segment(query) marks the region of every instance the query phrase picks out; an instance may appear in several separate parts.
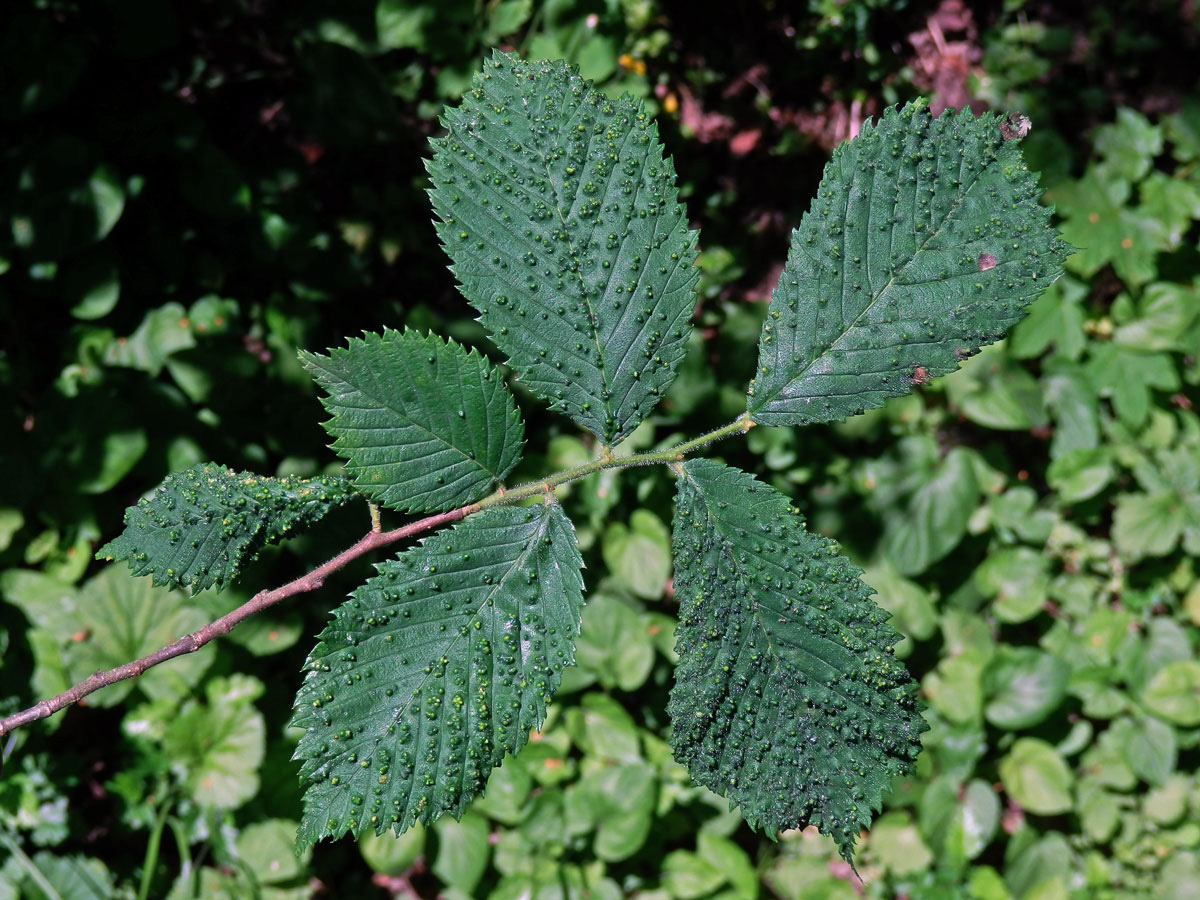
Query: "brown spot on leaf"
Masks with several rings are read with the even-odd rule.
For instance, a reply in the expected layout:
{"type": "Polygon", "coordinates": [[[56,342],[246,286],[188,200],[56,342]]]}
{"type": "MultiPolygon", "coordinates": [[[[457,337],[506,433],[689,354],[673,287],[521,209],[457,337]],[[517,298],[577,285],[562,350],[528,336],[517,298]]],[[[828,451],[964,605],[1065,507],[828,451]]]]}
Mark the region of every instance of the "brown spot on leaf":
{"type": "Polygon", "coordinates": [[[1120,245],[1125,250],[1131,249],[1133,245],[1133,241],[1131,237],[1126,236],[1121,240],[1120,245]]]}
{"type": "Polygon", "coordinates": [[[913,371],[911,377],[913,385],[923,385],[927,383],[929,379],[926,369],[922,366],[916,366],[913,371]]]}
{"type": "Polygon", "coordinates": [[[1000,132],[1004,140],[1021,140],[1030,132],[1031,123],[1028,117],[1018,112],[1011,112],[1000,122],[1000,132]]]}
{"type": "Polygon", "coordinates": [[[1100,217],[1097,212],[1093,212],[1088,215],[1088,219],[1089,223],[1094,224],[1098,224],[1100,217]]]}
{"type": "Polygon", "coordinates": [[[997,259],[993,254],[987,253],[981,253],[977,260],[977,264],[979,271],[986,271],[994,268],[997,264],[997,259]]]}

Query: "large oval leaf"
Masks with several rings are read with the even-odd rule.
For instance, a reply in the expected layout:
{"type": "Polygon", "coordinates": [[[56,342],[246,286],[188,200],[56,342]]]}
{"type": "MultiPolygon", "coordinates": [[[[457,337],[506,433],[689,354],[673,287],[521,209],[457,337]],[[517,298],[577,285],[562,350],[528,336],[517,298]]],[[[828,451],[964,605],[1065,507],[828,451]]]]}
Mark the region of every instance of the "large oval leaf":
{"type": "Polygon", "coordinates": [[[895,775],[911,771],[925,725],[916,708],[913,680],[890,652],[900,636],[886,623],[889,615],[870,600],[872,590],[860,580],[861,571],[838,553],[836,543],[807,531],[785,496],[747,474],[709,460],[686,462],[678,480],[674,536],[676,594],[681,603],[677,648],[680,659],[668,709],[672,722],[672,748],[696,781],[739,803],[747,822],[770,832],[813,824],[834,838],[846,859],[895,775]]]}
{"type": "Polygon", "coordinates": [[[528,62],[497,52],[485,65],[459,108],[446,111],[447,137],[433,141],[430,194],[440,222],[437,229],[465,295],[530,389],[610,445],[621,441],[643,420],[669,385],[684,354],[695,297],[695,234],[688,231],[685,211],[677,201],[674,166],[664,155],[654,122],[633,98],[610,99],[563,62],[528,62]]]}
{"type": "Polygon", "coordinates": [[[493,507],[425,540],[422,544],[379,566],[379,572],[337,610],[307,662],[308,675],[296,698],[294,724],[307,730],[295,751],[307,786],[299,842],[308,845],[325,836],[409,828],[416,820],[427,824],[447,812],[460,816],[505,756],[525,745],[530,729],[540,726],[564,668],[571,664],[582,611],[581,561],[570,522],[556,503],[527,508],[493,507]]]}
{"type": "Polygon", "coordinates": [[[1059,275],[1068,248],[1049,224],[1050,211],[1038,205],[1039,187],[1021,159],[1012,124],[989,113],[976,118],[969,109],[932,118],[922,105],[912,104],[865,124],[860,135],[835,149],[811,208],[792,236],[788,257],[771,302],[759,345],[759,367],[749,392],[748,409],[758,423],[776,425],[834,421],[874,407],[930,378],[953,371],[961,360],[999,338],[1020,318],[1028,304],[1059,275]]]}

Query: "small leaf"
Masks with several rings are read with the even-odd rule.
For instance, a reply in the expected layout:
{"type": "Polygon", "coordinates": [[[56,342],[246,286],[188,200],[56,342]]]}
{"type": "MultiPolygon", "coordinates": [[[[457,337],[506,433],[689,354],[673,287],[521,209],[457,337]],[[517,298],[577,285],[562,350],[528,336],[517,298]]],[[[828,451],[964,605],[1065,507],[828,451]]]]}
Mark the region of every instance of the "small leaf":
{"type": "Polygon", "coordinates": [[[1017,740],[1007,755],[1000,761],[999,772],[1006,791],[1018,805],[1036,814],[1051,815],[1069,812],[1072,807],[1070,792],[1073,780],[1072,772],[1053,746],[1038,738],[1024,737],[1017,740]]]}
{"type": "Polygon", "coordinates": [[[672,722],[672,748],[696,782],[724,794],[740,806],[748,823],[771,832],[813,824],[834,837],[845,859],[894,776],[910,771],[925,726],[916,708],[911,677],[890,653],[899,636],[886,622],[889,615],[870,601],[871,590],[859,580],[860,570],[839,554],[834,542],[809,532],[781,494],[746,473],[709,461],[686,462],[678,482],[673,543],[676,562],[675,588],[681,605],[677,647],[680,659],[668,709],[672,722]]]}
{"type": "Polygon", "coordinates": [[[476,77],[461,106],[445,113],[446,137],[433,140],[430,193],[439,222],[437,230],[464,292],[527,387],[610,445],[630,435],[668,388],[685,351],[695,299],[695,234],[688,231],[686,213],[677,200],[674,168],[640,102],[626,96],[612,101],[563,62],[529,62],[496,52],[476,77]]]}
{"type": "MultiPolygon", "coordinates": [[[[82,680],[97,671],[117,667],[155,651],[183,636],[198,630],[207,624],[208,618],[201,610],[187,603],[187,595],[165,592],[119,568],[108,567],[86,583],[79,592],[78,613],[73,619],[74,633],[64,650],[73,682],[82,680]]],[[[136,680],[123,680],[102,689],[88,698],[90,705],[107,707],[117,704],[135,688],[154,698],[179,698],[187,696],[203,676],[215,654],[215,646],[206,646],[150,669],[136,680]]]]}
{"type": "Polygon", "coordinates": [[[1171,662],[1161,668],[1147,684],[1142,694],[1142,700],[1150,711],[1171,723],[1187,727],[1200,726],[1200,663],[1190,659],[1171,662]]]}
{"type": "Polygon", "coordinates": [[[989,722],[1002,729],[1011,730],[1025,729],[1044,721],[1064,699],[1071,667],[1062,659],[1029,647],[1005,648],[993,659],[984,675],[985,688],[990,698],[984,713],[989,722]]]}
{"type": "Polygon", "coordinates": [[[277,541],[295,526],[311,524],[356,496],[344,479],[325,477],[306,479],[292,477],[272,478],[236,471],[207,462],[170,475],[147,497],[125,511],[125,531],[98,551],[97,559],[126,560],[135,575],[151,575],[153,583],[202,590],[214,585],[222,589],[234,579],[242,562],[254,556],[263,545],[277,541]]]}
{"type": "Polygon", "coordinates": [[[516,405],[501,376],[482,355],[432,335],[387,330],[382,334],[368,334],[324,355],[301,353],[304,365],[329,396],[322,401],[333,417],[324,426],[336,439],[332,447],[343,456],[358,488],[385,506],[412,512],[442,511],[473,501],[496,487],[519,461],[524,429],[516,405]]]}
{"type": "Polygon", "coordinates": [[[1021,160],[1018,141],[1003,139],[1000,118],[988,113],[977,118],[967,109],[933,118],[921,106],[912,104],[899,111],[892,109],[835,150],[813,204],[792,237],[787,261],[773,296],[759,343],[759,369],[749,391],[748,410],[761,425],[791,425],[833,421],[873,408],[931,378],[954,371],[961,360],[1002,336],[1023,314],[1026,306],[1058,277],[1067,248],[1049,225],[1050,211],[1038,205],[1039,187],[1021,160]]]}
{"type": "Polygon", "coordinates": [[[540,726],[564,668],[571,664],[582,611],[581,563],[571,524],[556,503],[536,507],[487,509],[378,567],[379,572],[337,610],[306,663],[308,674],[298,694],[293,724],[306,730],[295,752],[307,787],[299,843],[306,846],[325,836],[393,829],[399,833],[418,821],[428,823],[447,812],[459,817],[506,754],[525,745],[530,729],[540,726]]]}
{"type": "Polygon", "coordinates": [[[185,703],[168,725],[163,742],[165,753],[186,772],[185,785],[195,803],[205,807],[233,809],[252,798],[259,790],[259,770],[265,754],[266,724],[253,703],[263,692],[263,683],[244,674],[212,679],[206,686],[206,704],[191,699],[185,703]]]}

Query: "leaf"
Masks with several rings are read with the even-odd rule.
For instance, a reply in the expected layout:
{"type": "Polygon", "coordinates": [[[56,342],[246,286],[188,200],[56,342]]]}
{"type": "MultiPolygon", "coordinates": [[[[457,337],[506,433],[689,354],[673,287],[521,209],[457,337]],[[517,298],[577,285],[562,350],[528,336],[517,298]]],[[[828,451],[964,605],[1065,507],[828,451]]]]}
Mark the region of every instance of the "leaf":
{"type": "Polygon", "coordinates": [[[1157,273],[1156,257],[1160,250],[1170,249],[1170,240],[1166,227],[1140,208],[1134,209],[1128,206],[1130,184],[1093,165],[1078,181],[1067,181],[1046,192],[1045,200],[1055,204],[1062,221],[1060,226],[1063,238],[1076,248],[1064,264],[1071,271],[1088,278],[1110,263],[1120,278],[1128,284],[1138,286],[1154,279],[1157,273]]]}
{"type": "Polygon", "coordinates": [[[603,593],[593,593],[589,598],[583,617],[580,636],[576,646],[576,658],[580,672],[590,673],[607,691],[615,687],[623,691],[633,691],[641,687],[650,674],[655,658],[654,646],[646,616],[620,600],[603,593]]]}
{"type": "Polygon", "coordinates": [[[390,824],[398,834],[418,820],[426,824],[447,812],[460,816],[507,752],[516,753],[526,742],[530,729],[540,726],[564,668],[571,664],[582,610],[581,561],[570,522],[557,504],[520,508],[493,506],[377,567],[379,572],[336,611],[306,663],[308,674],[297,696],[293,724],[306,730],[295,752],[307,787],[299,841],[303,845],[345,833],[383,832],[390,824]]]}
{"type": "Polygon", "coordinates": [[[1052,815],[1069,812],[1072,808],[1070,792],[1073,780],[1072,773],[1061,756],[1051,745],[1038,738],[1022,737],[1015,742],[1009,752],[999,763],[1000,778],[1011,798],[1023,808],[1040,815],[1052,815]]]}
{"type": "Polygon", "coordinates": [[[424,826],[416,822],[408,831],[398,836],[388,833],[380,835],[365,834],[358,840],[358,848],[364,860],[373,872],[396,876],[403,875],[414,862],[423,854],[426,844],[426,832],[424,826]]]}
{"type": "Polygon", "coordinates": [[[277,541],[294,527],[311,524],[356,496],[344,479],[326,476],[308,479],[294,477],[272,478],[231,470],[215,463],[203,463],[170,475],[147,497],[125,511],[125,531],[98,551],[97,559],[127,560],[134,575],[150,575],[153,583],[202,590],[209,587],[224,588],[234,579],[243,560],[251,559],[263,545],[277,541]]]}
{"type": "Polygon", "coordinates": [[[922,795],[920,803],[920,828],[931,842],[941,858],[953,865],[978,857],[993,839],[1000,821],[1000,805],[995,792],[988,783],[975,778],[963,785],[952,778],[943,776],[933,780],[922,795]]]}
{"type": "Polygon", "coordinates": [[[888,872],[898,875],[910,874],[925,871],[933,861],[933,856],[906,812],[894,811],[884,815],[870,828],[869,845],[874,856],[888,872]]]}
{"type": "Polygon", "coordinates": [[[439,839],[437,857],[431,869],[448,886],[461,889],[468,896],[472,895],[476,886],[486,870],[490,856],[489,827],[486,818],[473,812],[469,812],[459,821],[444,819],[438,822],[435,830],[439,839]]]}
{"type": "MultiPolygon", "coordinates": [[[[84,585],[79,594],[77,615],[71,620],[75,630],[65,652],[72,681],[80,681],[97,671],[114,668],[153,652],[206,625],[208,617],[194,606],[188,605],[186,596],[163,591],[121,569],[110,566],[84,585]]],[[[215,647],[208,646],[150,669],[137,679],[120,681],[89,696],[88,704],[104,707],[116,705],[136,687],[152,698],[178,698],[186,696],[201,679],[215,655],[215,647]]]]}
{"type": "Polygon", "coordinates": [[[28,873],[21,883],[23,892],[20,896],[34,900],[108,900],[115,895],[112,875],[101,860],[82,856],[58,856],[46,850],[33,855],[31,862],[38,873],[28,873]]]}
{"type": "Polygon", "coordinates": [[[631,514],[628,527],[622,522],[612,522],[605,531],[602,543],[602,556],[610,571],[638,597],[651,600],[662,597],[671,570],[670,537],[667,527],[651,511],[638,509],[631,514]]]}
{"type": "Polygon", "coordinates": [[[1147,684],[1142,694],[1142,700],[1148,710],[1171,723],[1187,727],[1200,726],[1200,662],[1189,659],[1171,662],[1161,668],[1147,684]]]}
{"type": "Polygon", "coordinates": [[[463,291],[527,387],[608,444],[619,443],[645,418],[671,383],[689,337],[697,277],[695,239],[676,195],[674,164],[663,156],[655,123],[632,97],[611,100],[562,62],[527,62],[497,51],[477,75],[461,106],[445,113],[446,137],[431,141],[434,152],[428,167],[438,232],[463,291]]]}
{"type": "Polygon", "coordinates": [[[259,790],[259,769],[264,759],[266,724],[253,703],[264,691],[263,683],[249,676],[233,675],[213,679],[206,686],[206,704],[189,699],[169,723],[163,741],[164,750],[185,774],[185,788],[198,805],[232,810],[251,799],[259,790]]]}
{"type": "Polygon", "coordinates": [[[889,615],[870,601],[871,590],[859,580],[860,570],[837,553],[836,543],[807,531],[785,497],[746,473],[710,461],[696,460],[684,464],[677,486],[674,536],[676,594],[681,604],[677,647],[680,659],[668,709],[676,758],[688,767],[693,781],[721,793],[740,806],[747,823],[771,832],[813,824],[834,838],[847,861],[857,837],[895,775],[910,771],[925,725],[917,711],[911,677],[890,653],[899,636],[886,622],[889,615]]]}
{"type": "Polygon", "coordinates": [[[1162,129],[1151,124],[1140,112],[1127,108],[1117,109],[1116,122],[1097,127],[1094,139],[1094,149],[1104,159],[1100,165],[1107,175],[1131,181],[1138,181],[1148,173],[1155,157],[1162,153],[1163,145],[1162,129]]]}
{"type": "Polygon", "coordinates": [[[838,420],[884,403],[933,377],[954,371],[962,359],[1001,337],[1022,315],[1027,305],[1057,278],[1067,249],[1049,224],[1049,211],[1038,205],[1039,187],[1022,162],[1016,141],[1001,138],[1001,119],[988,113],[977,118],[967,109],[933,118],[919,105],[911,104],[865,125],[860,136],[837,147],[827,167],[815,201],[792,236],[787,260],[771,302],[759,342],[759,366],[746,405],[756,422],[768,425],[794,425],[838,420]]]}
{"type": "Polygon", "coordinates": [[[1176,766],[1178,750],[1174,730],[1168,725],[1153,717],[1144,717],[1135,723],[1128,720],[1121,720],[1128,727],[1123,730],[1124,744],[1123,749],[1125,761],[1138,776],[1151,785],[1163,785],[1176,766]]]}
{"type": "Polygon", "coordinates": [[[495,488],[519,461],[524,429],[514,399],[497,372],[482,355],[433,335],[387,330],[382,334],[368,334],[324,355],[300,353],[305,366],[329,396],[322,401],[333,417],[324,426],[336,439],[332,448],[347,460],[347,470],[360,490],[385,506],[412,512],[443,511],[475,500],[495,488]]]}
{"type": "Polygon", "coordinates": [[[985,710],[985,716],[990,723],[1004,730],[1017,730],[1026,729],[1045,720],[1065,698],[1070,666],[1063,660],[1030,647],[1005,648],[992,661],[984,674],[984,686],[990,698],[985,710]]]}
{"type": "Polygon", "coordinates": [[[297,856],[294,846],[295,822],[281,819],[269,819],[254,822],[246,826],[239,835],[236,843],[238,860],[251,871],[257,884],[277,884],[301,877],[311,858],[311,852],[297,856]]]}
{"type": "Polygon", "coordinates": [[[951,551],[965,535],[979,495],[979,487],[969,450],[958,447],[951,450],[914,493],[907,508],[890,510],[882,546],[885,556],[902,576],[919,574],[951,551]]]}

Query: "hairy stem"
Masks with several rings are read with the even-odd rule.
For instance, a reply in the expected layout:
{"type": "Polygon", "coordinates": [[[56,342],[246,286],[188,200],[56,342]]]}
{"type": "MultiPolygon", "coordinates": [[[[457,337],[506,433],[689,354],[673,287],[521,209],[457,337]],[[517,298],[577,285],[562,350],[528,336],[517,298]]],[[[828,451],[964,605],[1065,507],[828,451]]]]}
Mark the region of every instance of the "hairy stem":
{"type": "Polygon", "coordinates": [[[17,728],[50,716],[103,687],[142,674],[151,667],[199,649],[251,616],[287,598],[321,588],[328,576],[364,554],[404,539],[460,520],[486,507],[512,504],[531,497],[553,492],[555,488],[603,470],[658,464],[670,465],[681,461],[689,454],[711,443],[748,430],[755,424],[747,413],[729,424],[665,450],[620,457],[606,452],[593,461],[511,489],[500,489],[476,503],[427,517],[390,531],[379,530],[378,508],[371,504],[372,530],[350,547],[308,573],[278,588],[261,591],[244,604],[204,627],[146,656],[109,670],[97,672],[64,692],[0,720],[0,738],[17,728]]]}

